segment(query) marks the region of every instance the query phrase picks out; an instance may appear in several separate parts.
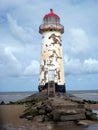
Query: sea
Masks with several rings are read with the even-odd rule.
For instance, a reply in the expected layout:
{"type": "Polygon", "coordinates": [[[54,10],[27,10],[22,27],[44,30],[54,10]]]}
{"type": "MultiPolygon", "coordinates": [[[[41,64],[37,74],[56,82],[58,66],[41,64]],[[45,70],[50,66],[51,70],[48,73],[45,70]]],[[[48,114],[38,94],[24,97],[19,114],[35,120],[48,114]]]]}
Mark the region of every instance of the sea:
{"type": "MultiPolygon", "coordinates": [[[[0,102],[8,103],[12,101],[13,102],[21,99],[25,99],[24,98],[33,94],[36,93],[35,91],[33,92],[0,92],[0,102]]],[[[86,90],[82,90],[84,91],[67,91],[67,92],[83,99],[89,100],[96,101],[98,102],[98,90],[88,90],[90,91],[86,90]]],[[[78,127],[69,125],[62,126],[60,125],[58,126],[59,125],[54,125],[54,127],[52,128],[50,127],[49,129],[52,130],[98,130],[98,124],[94,124],[92,125],[87,126],[89,127],[76,126],[78,127]]],[[[98,111],[96,110],[94,110],[97,114],[98,116],[98,111]]],[[[11,130],[16,130],[15,128],[11,128],[11,130]]],[[[18,129],[21,130],[26,130],[26,128],[24,129],[18,129]]],[[[32,130],[37,130],[33,128],[32,130]]],[[[6,128],[6,130],[10,130],[8,129],[6,128]]],[[[48,130],[48,128],[47,126],[47,130],[48,130]]],[[[31,130],[31,128],[29,129],[31,130]]]]}
{"type": "Polygon", "coordinates": [[[34,91],[32,92],[0,92],[0,102],[2,102],[2,101],[7,104],[7,103],[12,102],[14,102],[25,98],[37,92],[34,91]]]}

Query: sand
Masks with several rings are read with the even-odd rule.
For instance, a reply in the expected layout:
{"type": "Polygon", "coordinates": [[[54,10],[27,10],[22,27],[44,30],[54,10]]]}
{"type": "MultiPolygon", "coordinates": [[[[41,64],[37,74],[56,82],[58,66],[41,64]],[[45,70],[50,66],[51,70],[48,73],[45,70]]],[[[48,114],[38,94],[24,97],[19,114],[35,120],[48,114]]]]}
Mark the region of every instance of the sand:
{"type": "Polygon", "coordinates": [[[40,130],[38,129],[42,130],[43,130],[47,129],[44,127],[47,127],[43,125],[36,122],[32,122],[25,119],[21,119],[20,116],[23,112],[25,110],[25,106],[23,105],[0,105],[0,130],[40,130]],[[40,128],[41,125],[41,129],[40,128]]]}
{"type": "Polygon", "coordinates": [[[96,104],[91,104],[90,107],[91,109],[98,110],[98,103],[96,104]]]}

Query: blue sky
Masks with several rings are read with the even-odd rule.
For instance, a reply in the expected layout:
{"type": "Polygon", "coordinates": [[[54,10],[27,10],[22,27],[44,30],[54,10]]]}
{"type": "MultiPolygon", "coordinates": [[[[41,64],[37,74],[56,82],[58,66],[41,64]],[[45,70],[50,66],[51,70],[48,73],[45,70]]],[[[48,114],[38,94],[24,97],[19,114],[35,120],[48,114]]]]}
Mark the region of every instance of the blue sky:
{"type": "Polygon", "coordinates": [[[39,27],[45,14],[49,13],[50,8],[54,9],[54,13],[58,14],[61,20],[61,24],[64,26],[65,30],[64,34],[62,36],[63,51],[64,61],[65,76],[66,86],[67,90],[92,90],[98,89],[98,0],[48,0],[50,1],[42,0],[0,0],[0,92],[5,91],[33,91],[37,90],[38,86],[39,70],[40,59],[41,45],[41,36],[39,33],[39,27]]]}

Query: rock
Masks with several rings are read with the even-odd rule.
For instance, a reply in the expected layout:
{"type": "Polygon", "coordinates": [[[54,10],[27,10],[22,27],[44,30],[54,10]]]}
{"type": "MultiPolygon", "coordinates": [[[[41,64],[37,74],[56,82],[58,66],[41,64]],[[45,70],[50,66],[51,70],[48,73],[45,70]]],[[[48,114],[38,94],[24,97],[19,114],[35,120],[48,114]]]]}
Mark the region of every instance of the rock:
{"type": "Polygon", "coordinates": [[[45,109],[41,108],[39,111],[40,116],[41,115],[45,115],[46,113],[45,109]]]}
{"type": "Polygon", "coordinates": [[[34,118],[30,115],[29,115],[25,117],[27,118],[25,119],[31,120],[34,118]]]}
{"type": "Polygon", "coordinates": [[[47,113],[52,111],[52,107],[49,105],[46,106],[46,111],[47,113]]]}
{"type": "Polygon", "coordinates": [[[36,107],[32,107],[32,109],[30,111],[31,115],[34,116],[38,115],[38,111],[36,107]]]}
{"type": "Polygon", "coordinates": [[[5,105],[5,102],[3,101],[1,101],[0,105],[5,105]]]}
{"type": "Polygon", "coordinates": [[[57,112],[59,111],[55,111],[54,113],[53,111],[53,121],[57,122],[60,121],[60,115],[61,117],[60,113],[57,112]]]}
{"type": "Polygon", "coordinates": [[[32,106],[29,107],[26,109],[24,114],[22,115],[27,118],[28,116],[32,116],[32,118],[38,115],[38,109],[37,111],[36,107],[30,107],[32,106]]]}
{"type": "Polygon", "coordinates": [[[39,101],[36,105],[38,110],[39,109],[42,107],[42,101],[39,101]]]}
{"type": "Polygon", "coordinates": [[[86,118],[89,120],[97,120],[97,114],[92,112],[93,111],[86,111],[86,118]]]}
{"type": "Polygon", "coordinates": [[[93,113],[91,116],[91,120],[97,120],[97,116],[96,113],[93,113]]]}
{"type": "Polygon", "coordinates": [[[51,125],[49,124],[48,123],[47,128],[48,130],[52,130],[53,129],[51,125]]]}
{"type": "Polygon", "coordinates": [[[42,115],[38,115],[40,116],[37,116],[33,118],[35,120],[33,121],[42,122],[44,121],[44,116],[42,115]]]}
{"type": "Polygon", "coordinates": [[[46,123],[48,121],[50,121],[49,117],[46,116],[45,119],[46,123]]]}
{"type": "Polygon", "coordinates": [[[47,117],[51,122],[53,120],[53,116],[52,113],[48,113],[47,116],[47,117]]]}
{"type": "Polygon", "coordinates": [[[74,115],[61,115],[61,121],[70,121],[75,120],[86,119],[85,114],[76,114],[74,115]]]}
{"type": "Polygon", "coordinates": [[[54,98],[47,98],[47,94],[43,93],[37,93],[24,100],[25,104],[26,102],[27,108],[25,112],[24,110],[24,114],[23,116],[28,119],[30,119],[35,118],[33,119],[39,122],[41,122],[42,120],[47,121],[52,121],[56,122],[63,121],[61,122],[70,121],[75,121],[79,120],[84,119],[96,120],[97,118],[96,114],[92,113],[93,112],[88,109],[90,107],[85,107],[89,105],[88,104],[77,98],[73,96],[68,94],[66,95],[60,94],[62,93],[57,94],[54,98]],[[44,116],[44,120],[43,118],[44,116]]]}
{"type": "Polygon", "coordinates": [[[82,125],[86,127],[88,126],[88,123],[84,121],[80,121],[76,124],[78,125],[82,125]]]}
{"type": "Polygon", "coordinates": [[[97,114],[96,113],[92,113],[91,116],[91,120],[97,120],[97,114]]]}
{"type": "Polygon", "coordinates": [[[79,113],[74,109],[65,110],[67,109],[62,109],[57,111],[60,113],[62,114],[60,115],[69,115],[67,114],[71,115],[79,113]]]}

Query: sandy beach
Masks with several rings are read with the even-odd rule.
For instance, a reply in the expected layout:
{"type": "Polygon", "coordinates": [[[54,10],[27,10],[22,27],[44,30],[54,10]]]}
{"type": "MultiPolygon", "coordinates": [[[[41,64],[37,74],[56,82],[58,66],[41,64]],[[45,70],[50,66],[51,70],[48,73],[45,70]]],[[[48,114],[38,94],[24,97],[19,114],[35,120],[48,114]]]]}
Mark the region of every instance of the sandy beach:
{"type": "Polygon", "coordinates": [[[91,104],[90,107],[91,109],[98,110],[98,103],[96,104],[91,104]]]}
{"type": "Polygon", "coordinates": [[[41,123],[40,125],[38,124],[40,123],[35,122],[27,121],[29,120],[19,118],[19,117],[23,112],[25,110],[25,106],[23,105],[0,105],[0,130],[36,130],[34,129],[39,130],[40,128],[40,127],[38,127],[41,125],[41,127],[42,129],[45,130],[45,128],[44,128],[45,126],[42,126],[41,123]]]}
{"type": "MultiPolygon", "coordinates": [[[[47,129],[52,130],[63,130],[64,127],[65,130],[65,126],[63,127],[62,126],[58,127],[56,126],[58,125],[51,125],[48,123],[49,124],[45,123],[40,123],[33,121],[27,121],[29,120],[19,118],[19,117],[23,112],[25,110],[25,106],[23,105],[0,105],[0,130],[49,130],[47,129]]],[[[71,125],[68,124],[70,123],[65,123],[66,127],[66,130],[69,129],[67,130],[71,130],[71,128],[73,128],[77,130],[83,130],[85,129],[79,126],[76,126],[71,123],[71,125]]],[[[98,122],[94,121],[90,121],[86,120],[84,121],[86,122],[90,125],[95,124],[97,123],[98,125],[98,122]]],[[[94,104],[90,105],[91,108],[97,110],[98,110],[98,104],[94,104]]]]}
{"type": "Polygon", "coordinates": [[[0,105],[0,124],[2,124],[2,125],[6,123],[10,123],[17,124],[18,123],[17,121],[18,119],[20,124],[21,122],[22,124],[23,120],[19,119],[19,114],[20,116],[23,112],[25,108],[25,106],[23,105],[0,105]]]}

